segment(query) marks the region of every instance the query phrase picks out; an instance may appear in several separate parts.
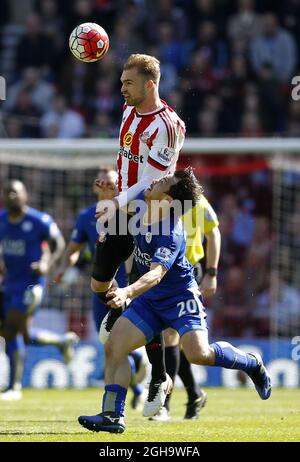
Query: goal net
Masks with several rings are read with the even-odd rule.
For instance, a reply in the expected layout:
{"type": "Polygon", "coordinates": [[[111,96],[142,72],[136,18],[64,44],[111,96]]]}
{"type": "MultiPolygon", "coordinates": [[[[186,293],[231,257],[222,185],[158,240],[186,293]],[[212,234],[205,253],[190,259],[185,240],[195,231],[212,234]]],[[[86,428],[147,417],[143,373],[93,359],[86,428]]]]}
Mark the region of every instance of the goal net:
{"type": "MultiPolygon", "coordinates": [[[[223,243],[218,284],[220,292],[225,291],[225,295],[215,297],[209,317],[210,333],[219,337],[242,336],[279,338],[296,336],[300,331],[300,175],[299,140],[255,139],[189,139],[185,144],[180,166],[192,164],[205,187],[206,194],[219,214],[223,243]],[[230,296],[226,303],[226,287],[235,279],[240,278],[240,293],[249,295],[248,313],[235,311],[238,317],[231,321],[229,316],[232,305],[230,296]],[[261,253],[265,252],[269,245],[271,250],[265,273],[260,271],[261,253]],[[268,222],[273,232],[262,242],[259,238],[268,222]],[[250,217],[248,221],[238,221],[246,212],[250,217]],[[257,213],[254,226],[250,215],[257,213]],[[250,241],[248,223],[253,229],[250,241]],[[257,203],[254,211],[252,203],[257,203]]],[[[31,206],[51,214],[68,241],[77,213],[97,200],[92,191],[92,184],[100,167],[114,167],[118,146],[115,140],[50,140],[0,141],[0,183],[9,178],[17,178],[23,181],[28,189],[31,206]]],[[[68,272],[63,285],[55,285],[50,278],[43,304],[35,321],[38,325],[59,331],[74,330],[84,339],[92,339],[95,335],[91,312],[90,272],[91,256],[86,248],[77,266],[68,272]]]]}
{"type": "Polygon", "coordinates": [[[298,335],[300,331],[300,159],[296,156],[281,156],[277,155],[272,159],[271,166],[273,170],[273,229],[274,233],[271,272],[270,276],[271,292],[271,332],[274,337],[287,337],[291,338],[298,335]]]}

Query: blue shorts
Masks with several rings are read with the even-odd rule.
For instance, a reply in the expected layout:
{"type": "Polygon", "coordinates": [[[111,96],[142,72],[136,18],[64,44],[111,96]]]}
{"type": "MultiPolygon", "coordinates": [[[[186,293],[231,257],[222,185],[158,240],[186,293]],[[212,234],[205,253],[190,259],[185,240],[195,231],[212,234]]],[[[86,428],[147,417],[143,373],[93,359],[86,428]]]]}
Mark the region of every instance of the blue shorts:
{"type": "Polygon", "coordinates": [[[153,337],[168,327],[175,329],[181,336],[190,331],[197,330],[207,330],[205,309],[202,302],[203,300],[199,290],[192,288],[184,291],[179,295],[158,301],[149,300],[145,295],[141,295],[131,302],[128,308],[122,315],[128,319],[145,334],[147,344],[151,341],[153,337]]]}
{"type": "Polygon", "coordinates": [[[7,312],[11,309],[16,309],[22,312],[28,316],[31,316],[39,307],[41,303],[43,295],[44,286],[39,284],[35,284],[19,290],[14,290],[4,289],[4,309],[5,317],[7,312]]]}

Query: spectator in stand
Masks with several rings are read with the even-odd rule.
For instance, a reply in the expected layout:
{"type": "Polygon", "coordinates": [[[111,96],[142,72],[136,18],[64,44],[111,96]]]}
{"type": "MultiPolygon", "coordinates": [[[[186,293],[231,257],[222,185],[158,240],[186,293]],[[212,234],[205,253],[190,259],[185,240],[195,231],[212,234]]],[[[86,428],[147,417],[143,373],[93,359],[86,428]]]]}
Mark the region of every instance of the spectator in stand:
{"type": "Polygon", "coordinates": [[[6,119],[4,124],[3,137],[8,138],[13,138],[11,139],[18,138],[23,138],[22,124],[21,123],[18,117],[12,114],[9,114],[6,119]]]}
{"type": "Polygon", "coordinates": [[[185,9],[180,7],[176,5],[174,0],[146,0],[149,14],[147,20],[147,36],[149,44],[153,41],[153,31],[157,30],[161,23],[169,23],[176,32],[176,35],[179,41],[183,41],[187,37],[188,33],[188,27],[187,14],[185,9]]]}
{"type": "Polygon", "coordinates": [[[197,125],[196,129],[198,134],[203,137],[213,137],[217,135],[218,127],[218,119],[217,114],[214,110],[210,109],[204,109],[200,111],[199,110],[197,117],[197,125]]]}
{"type": "Polygon", "coordinates": [[[284,106],[284,98],[282,85],[279,79],[273,71],[271,64],[266,63],[262,67],[258,79],[258,91],[261,108],[261,113],[264,131],[274,133],[282,132],[286,124],[284,106]]]}
{"type": "Polygon", "coordinates": [[[243,113],[241,123],[241,127],[240,136],[243,137],[249,138],[254,138],[263,136],[263,133],[261,121],[259,114],[254,111],[248,110],[243,113]]]}
{"type": "Polygon", "coordinates": [[[92,120],[91,128],[89,128],[88,135],[93,138],[114,138],[118,136],[118,126],[113,123],[112,117],[108,114],[104,112],[97,112],[92,120]]]}
{"type": "Polygon", "coordinates": [[[261,19],[255,10],[255,4],[254,0],[238,0],[238,9],[237,13],[229,18],[227,32],[229,37],[233,41],[242,37],[248,42],[259,34],[261,30],[261,19]]]}
{"type": "Polygon", "coordinates": [[[135,53],[144,53],[144,44],[141,37],[131,28],[129,27],[124,18],[120,17],[114,26],[113,33],[111,40],[111,48],[115,51],[117,65],[120,67],[130,54],[135,53]]]}
{"type": "Polygon", "coordinates": [[[122,104],[118,97],[116,97],[113,86],[113,82],[105,77],[103,77],[96,82],[95,90],[90,100],[90,107],[95,111],[101,111],[110,114],[114,111],[116,104],[122,104]]]}
{"type": "Polygon", "coordinates": [[[71,2],[68,2],[70,6],[70,10],[66,16],[68,21],[66,26],[67,30],[71,32],[73,28],[80,24],[87,22],[94,22],[100,24],[102,24],[101,20],[101,16],[97,10],[94,0],[76,0],[71,2]]]}
{"type": "Polygon", "coordinates": [[[42,26],[40,17],[35,14],[30,14],[26,20],[26,28],[24,36],[21,37],[16,50],[16,67],[18,71],[22,70],[27,67],[42,67],[44,72],[45,73],[49,72],[55,63],[54,43],[52,38],[49,38],[44,32],[42,26]]]}
{"type": "Polygon", "coordinates": [[[27,138],[40,138],[40,132],[39,119],[41,115],[40,111],[36,107],[31,100],[31,95],[29,91],[24,89],[18,94],[17,99],[15,105],[11,108],[11,113],[18,118],[19,122],[21,125],[22,137],[27,138]]]}
{"type": "Polygon", "coordinates": [[[194,50],[202,52],[208,57],[214,71],[218,73],[219,77],[224,75],[228,64],[228,51],[226,43],[221,37],[220,39],[218,32],[216,24],[212,21],[206,21],[199,23],[197,28],[196,39],[194,42],[194,50]]]}
{"type": "Polygon", "coordinates": [[[250,55],[251,63],[257,75],[261,73],[262,67],[267,63],[271,65],[276,76],[284,83],[289,81],[295,69],[297,62],[297,48],[295,40],[289,32],[279,26],[277,16],[273,13],[267,13],[263,16],[262,33],[257,36],[251,43],[251,51],[250,55]]]}
{"type": "Polygon", "coordinates": [[[26,91],[30,94],[31,104],[35,106],[42,113],[49,109],[53,99],[54,94],[54,90],[53,85],[44,80],[41,76],[41,68],[29,67],[23,70],[22,74],[22,78],[14,84],[8,87],[7,98],[4,104],[4,109],[10,111],[15,105],[19,95],[22,91],[26,91]]]}
{"type": "Polygon", "coordinates": [[[243,270],[239,267],[233,266],[226,272],[224,281],[211,303],[211,306],[213,310],[213,322],[214,334],[219,337],[223,336],[230,337],[241,337],[252,333],[251,328],[251,294],[249,293],[243,270]]]}
{"type": "Polygon", "coordinates": [[[232,230],[232,241],[235,248],[236,262],[237,264],[241,264],[243,260],[246,251],[252,241],[255,223],[255,220],[253,214],[253,210],[255,205],[252,199],[247,198],[243,202],[240,209],[238,210],[233,219],[232,230]]]}
{"type": "Polygon", "coordinates": [[[65,138],[78,138],[83,136],[85,132],[85,125],[83,117],[78,113],[68,107],[66,100],[62,95],[57,95],[54,100],[53,105],[53,109],[43,115],[41,122],[41,128],[44,137],[65,138]]]}
{"type": "Polygon", "coordinates": [[[158,40],[159,54],[163,62],[173,65],[178,72],[189,60],[189,56],[191,51],[191,44],[187,41],[181,41],[178,36],[176,30],[171,22],[163,22],[158,25],[158,40]]]}

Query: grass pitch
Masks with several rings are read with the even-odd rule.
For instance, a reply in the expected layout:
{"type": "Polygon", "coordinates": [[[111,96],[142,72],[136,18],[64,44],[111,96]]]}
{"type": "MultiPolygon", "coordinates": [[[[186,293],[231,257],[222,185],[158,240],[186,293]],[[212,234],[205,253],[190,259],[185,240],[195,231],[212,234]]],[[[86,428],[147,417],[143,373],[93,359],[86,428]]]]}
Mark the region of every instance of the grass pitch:
{"type": "Polygon", "coordinates": [[[184,414],[186,397],[184,390],[176,389],[172,398],[172,419],[168,422],[151,422],[141,416],[141,412],[131,410],[129,406],[131,396],[129,392],[126,418],[127,428],[124,434],[118,435],[106,433],[92,433],[80,426],[77,421],[77,417],[82,414],[94,414],[99,413],[102,393],[95,389],[81,390],[25,390],[23,400],[15,402],[0,402],[0,442],[121,442],[195,442],[274,441],[300,441],[300,389],[274,389],[271,398],[264,403],[252,389],[234,389],[208,388],[208,403],[201,413],[198,421],[185,421],[181,418],[184,414]]]}

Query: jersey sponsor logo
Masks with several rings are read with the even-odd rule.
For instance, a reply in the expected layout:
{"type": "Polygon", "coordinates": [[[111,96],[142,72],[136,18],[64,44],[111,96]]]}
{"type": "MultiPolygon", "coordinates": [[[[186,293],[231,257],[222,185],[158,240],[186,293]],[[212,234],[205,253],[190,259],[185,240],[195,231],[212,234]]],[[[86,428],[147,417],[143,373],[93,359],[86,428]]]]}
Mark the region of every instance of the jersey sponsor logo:
{"type": "Polygon", "coordinates": [[[151,256],[147,253],[146,252],[142,252],[139,247],[136,246],[134,249],[133,255],[136,262],[142,265],[151,267],[150,266],[151,264],[151,256]]]}
{"type": "Polygon", "coordinates": [[[21,226],[21,229],[25,232],[29,232],[31,231],[33,227],[33,223],[30,221],[24,221],[21,226]]]}
{"type": "Polygon", "coordinates": [[[133,138],[133,134],[130,132],[128,132],[124,135],[123,140],[124,147],[129,148],[131,147],[132,142],[133,138]]]}
{"type": "Polygon", "coordinates": [[[130,150],[128,151],[123,147],[121,147],[119,151],[119,154],[123,157],[133,161],[137,163],[143,163],[144,156],[140,155],[134,155],[130,150]]]}
{"type": "Polygon", "coordinates": [[[157,154],[158,154],[159,159],[163,161],[164,162],[171,162],[171,161],[175,154],[175,149],[167,147],[160,149],[157,154]]]}
{"type": "Polygon", "coordinates": [[[3,255],[20,256],[24,256],[26,252],[26,245],[25,241],[21,239],[17,240],[3,239],[5,240],[2,240],[1,244],[3,255]]]}
{"type": "Polygon", "coordinates": [[[170,259],[171,254],[171,250],[168,248],[164,247],[160,247],[156,252],[156,256],[161,258],[167,261],[170,259]]]}

